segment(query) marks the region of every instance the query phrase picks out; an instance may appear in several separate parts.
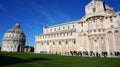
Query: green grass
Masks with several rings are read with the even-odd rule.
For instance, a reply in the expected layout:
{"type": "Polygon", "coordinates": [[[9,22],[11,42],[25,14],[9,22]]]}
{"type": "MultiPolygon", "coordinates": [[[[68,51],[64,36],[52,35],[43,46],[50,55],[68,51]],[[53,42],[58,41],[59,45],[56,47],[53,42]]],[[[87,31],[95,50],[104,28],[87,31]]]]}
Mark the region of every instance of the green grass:
{"type": "Polygon", "coordinates": [[[42,54],[34,54],[30,53],[32,54],[24,53],[0,53],[0,67],[120,67],[120,58],[100,58],[90,57],[86,57],[70,56],[64,56],[54,55],[46,54],[48,55],[42,54]]]}

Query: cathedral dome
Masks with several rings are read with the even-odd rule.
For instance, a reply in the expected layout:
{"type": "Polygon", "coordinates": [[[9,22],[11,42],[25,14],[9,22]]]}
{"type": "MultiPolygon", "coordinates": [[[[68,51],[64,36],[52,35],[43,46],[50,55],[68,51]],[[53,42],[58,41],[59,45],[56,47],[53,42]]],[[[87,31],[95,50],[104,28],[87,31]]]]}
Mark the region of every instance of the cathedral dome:
{"type": "Polygon", "coordinates": [[[21,29],[19,24],[16,24],[13,28],[8,30],[4,35],[2,43],[2,47],[1,51],[14,52],[23,52],[24,50],[24,49],[26,38],[24,33],[21,29]]]}

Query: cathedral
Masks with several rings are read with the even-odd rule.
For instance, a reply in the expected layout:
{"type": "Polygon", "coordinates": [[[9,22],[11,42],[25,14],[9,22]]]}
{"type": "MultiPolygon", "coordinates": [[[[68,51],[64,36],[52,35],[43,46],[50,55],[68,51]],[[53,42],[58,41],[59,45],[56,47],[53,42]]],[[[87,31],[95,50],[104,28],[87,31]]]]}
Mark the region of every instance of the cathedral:
{"type": "Polygon", "coordinates": [[[18,24],[16,24],[13,28],[8,30],[4,35],[2,43],[1,51],[4,52],[24,52],[24,48],[26,39],[26,37],[24,33],[20,28],[20,25],[18,24]]]}
{"type": "Polygon", "coordinates": [[[48,54],[46,53],[53,54],[70,54],[71,51],[78,51],[85,52],[87,51],[88,53],[92,52],[102,54],[102,52],[108,52],[106,53],[111,54],[115,52],[120,52],[120,12],[114,12],[114,9],[105,4],[102,0],[92,0],[90,3],[85,6],[85,16],[84,16],[80,19],[75,21],[61,24],[50,26],[45,26],[43,29],[43,33],[35,36],[35,53],[43,53],[48,54]]]}

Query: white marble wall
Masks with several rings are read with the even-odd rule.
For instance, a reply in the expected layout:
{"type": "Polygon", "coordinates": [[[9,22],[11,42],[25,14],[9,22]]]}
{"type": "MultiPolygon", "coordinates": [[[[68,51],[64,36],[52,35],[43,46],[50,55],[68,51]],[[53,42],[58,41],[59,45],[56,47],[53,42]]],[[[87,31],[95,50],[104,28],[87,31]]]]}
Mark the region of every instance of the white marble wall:
{"type": "MultiPolygon", "coordinates": [[[[92,1],[86,7],[86,15],[81,19],[77,21],[69,23],[61,24],[48,27],[47,28],[43,28],[43,34],[37,35],[35,39],[35,53],[40,53],[40,51],[44,51],[48,53],[63,53],[73,51],[86,51],[91,52],[89,51],[97,52],[101,53],[103,51],[107,51],[108,53],[116,51],[120,51],[120,33],[120,13],[116,13],[112,14],[113,13],[108,13],[104,10],[103,3],[104,2],[98,1],[96,3],[92,1]],[[92,8],[95,7],[96,7],[96,13],[92,12],[92,8]],[[68,41],[68,44],[66,45],[65,41],[68,41]],[[59,45],[59,40],[62,43],[60,44],[59,45]],[[49,45],[46,44],[49,42],[49,45]],[[41,43],[44,43],[42,46],[41,43]],[[53,42],[55,43],[53,46],[53,42]],[[117,33],[114,32],[117,31],[117,33]],[[76,43],[73,42],[75,41],[76,43]],[[96,4],[98,5],[95,5],[96,4]]],[[[107,6],[106,7],[107,9],[107,6]]]]}

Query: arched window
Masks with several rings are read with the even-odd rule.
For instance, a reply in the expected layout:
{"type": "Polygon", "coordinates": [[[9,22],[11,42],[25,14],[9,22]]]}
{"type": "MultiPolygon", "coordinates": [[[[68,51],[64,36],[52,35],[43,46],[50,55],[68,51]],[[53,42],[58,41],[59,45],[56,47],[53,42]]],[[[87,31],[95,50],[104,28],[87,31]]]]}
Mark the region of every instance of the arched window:
{"type": "Polygon", "coordinates": [[[66,41],[66,46],[68,43],[68,41],[66,41]]]}
{"type": "Polygon", "coordinates": [[[65,27],[62,28],[65,29],[65,27]]]}
{"type": "Polygon", "coordinates": [[[93,8],[93,12],[96,12],[96,8],[93,8]]]}
{"type": "Polygon", "coordinates": [[[69,25],[68,28],[69,30],[69,25]]]}
{"type": "Polygon", "coordinates": [[[47,42],[47,45],[49,45],[49,42],[47,42]]]}
{"type": "Polygon", "coordinates": [[[56,31],[56,27],[54,30],[56,31]]]}
{"type": "Polygon", "coordinates": [[[72,37],[72,33],[71,31],[71,35],[72,37]]]}
{"type": "Polygon", "coordinates": [[[61,41],[59,41],[59,45],[61,45],[61,41]]]}
{"type": "Polygon", "coordinates": [[[62,35],[65,36],[65,33],[62,35]]]}
{"type": "Polygon", "coordinates": [[[67,33],[67,36],[69,36],[69,33],[67,33]]]}
{"type": "Polygon", "coordinates": [[[96,32],[96,30],[93,31],[96,32]]]}
{"type": "Polygon", "coordinates": [[[113,20],[111,16],[110,19],[111,23],[113,20]]]}
{"type": "Polygon", "coordinates": [[[76,44],[76,41],[74,41],[74,44],[76,44]]]}
{"type": "Polygon", "coordinates": [[[83,22],[81,22],[81,27],[83,27],[83,22]]]}
{"type": "Polygon", "coordinates": [[[60,31],[60,26],[59,29],[60,31]]]}
{"type": "Polygon", "coordinates": [[[73,29],[75,26],[76,25],[73,25],[73,29]]]}
{"type": "Polygon", "coordinates": [[[43,45],[43,43],[40,44],[43,45]]]}
{"type": "Polygon", "coordinates": [[[55,42],[53,42],[53,45],[55,45],[55,42]]]}
{"type": "Polygon", "coordinates": [[[100,32],[101,32],[100,28],[99,31],[100,32]]]}
{"type": "Polygon", "coordinates": [[[86,34],[82,34],[85,36],[86,36],[86,34]]]}
{"type": "Polygon", "coordinates": [[[11,35],[8,36],[11,37],[11,35]]]}
{"type": "Polygon", "coordinates": [[[111,34],[113,32],[109,31],[108,30],[107,34],[111,34]]]}

